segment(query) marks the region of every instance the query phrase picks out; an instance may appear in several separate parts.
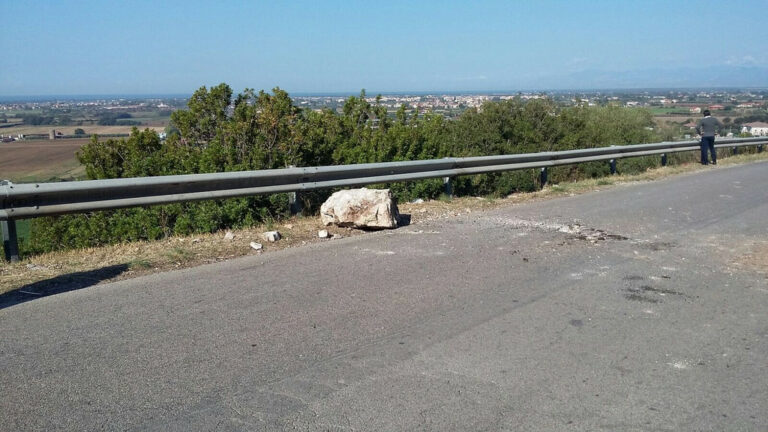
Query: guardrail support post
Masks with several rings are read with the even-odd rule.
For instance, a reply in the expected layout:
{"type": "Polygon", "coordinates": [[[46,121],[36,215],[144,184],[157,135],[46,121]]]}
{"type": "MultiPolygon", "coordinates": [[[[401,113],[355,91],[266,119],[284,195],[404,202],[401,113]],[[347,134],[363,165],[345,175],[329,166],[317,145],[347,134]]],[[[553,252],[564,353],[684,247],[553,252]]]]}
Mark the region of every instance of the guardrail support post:
{"type": "Polygon", "coordinates": [[[543,167],[540,171],[540,182],[542,190],[545,186],[547,182],[548,178],[548,171],[547,167],[543,167]]]}
{"type": "Polygon", "coordinates": [[[661,155],[661,165],[663,166],[667,166],[668,162],[668,159],[666,153],[665,153],[661,155]]]}
{"type": "Polygon", "coordinates": [[[610,159],[609,164],[610,162],[610,173],[611,175],[615,175],[617,173],[616,166],[616,160],[614,159],[610,159]]]}
{"type": "Polygon", "coordinates": [[[5,253],[5,259],[10,262],[19,262],[19,253],[16,226],[15,220],[11,219],[6,221],[0,221],[0,225],[2,229],[3,248],[5,253]]]}
{"type": "Polygon", "coordinates": [[[299,199],[298,192],[289,192],[288,195],[290,214],[293,215],[299,214],[302,210],[301,202],[299,199]]]}
{"type": "Polygon", "coordinates": [[[453,188],[452,181],[451,177],[443,177],[444,189],[445,196],[446,195],[450,197],[453,197],[453,188]]]}
{"type": "Polygon", "coordinates": [[[733,155],[737,155],[738,153],[738,147],[734,146],[733,148],[732,146],[732,153],[733,155]]]}
{"type": "MultiPolygon", "coordinates": [[[[288,192],[289,210],[291,215],[299,214],[302,210],[302,206],[301,202],[299,198],[299,191],[293,192],[288,192]]],[[[295,165],[289,165],[288,168],[295,168],[295,165]]]]}
{"type": "Polygon", "coordinates": [[[763,145],[761,144],[757,146],[757,151],[758,153],[762,153],[763,151],[763,145]]]}

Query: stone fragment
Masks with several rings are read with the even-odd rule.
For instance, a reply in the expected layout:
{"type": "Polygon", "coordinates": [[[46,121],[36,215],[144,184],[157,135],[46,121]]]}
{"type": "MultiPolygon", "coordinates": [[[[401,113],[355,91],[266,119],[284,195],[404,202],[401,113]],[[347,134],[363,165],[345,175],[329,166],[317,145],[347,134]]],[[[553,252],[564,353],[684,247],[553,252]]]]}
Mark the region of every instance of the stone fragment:
{"type": "Polygon", "coordinates": [[[250,247],[255,250],[261,250],[263,249],[263,245],[259,243],[255,242],[250,242],[250,247]]]}
{"type": "Polygon", "coordinates": [[[224,236],[224,240],[226,240],[230,241],[234,240],[235,236],[231,231],[227,231],[224,236]]]}
{"type": "Polygon", "coordinates": [[[369,228],[397,228],[398,216],[398,210],[389,189],[378,190],[374,189],[361,188],[339,191],[333,194],[321,207],[321,220],[325,226],[333,224],[344,227],[369,228]]]}
{"type": "Polygon", "coordinates": [[[322,239],[328,238],[329,236],[329,232],[326,230],[322,230],[318,231],[318,237],[322,239]]]}
{"type": "Polygon", "coordinates": [[[271,242],[276,242],[280,240],[281,238],[281,234],[277,231],[270,231],[262,234],[262,236],[266,241],[271,242]]]}

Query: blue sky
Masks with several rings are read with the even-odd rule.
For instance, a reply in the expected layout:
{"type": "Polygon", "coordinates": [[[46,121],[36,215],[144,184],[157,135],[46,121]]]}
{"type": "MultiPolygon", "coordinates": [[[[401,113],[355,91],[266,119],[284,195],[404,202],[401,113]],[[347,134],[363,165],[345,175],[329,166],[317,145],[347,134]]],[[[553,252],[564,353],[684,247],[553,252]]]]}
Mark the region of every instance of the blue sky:
{"type": "Polygon", "coordinates": [[[540,87],[557,88],[559,82],[586,88],[600,87],[590,71],[615,74],[631,71],[658,71],[637,75],[636,86],[654,86],[653,73],[683,71],[701,67],[750,67],[768,71],[768,1],[605,0],[537,1],[297,1],[46,1],[4,0],[2,7],[0,95],[190,93],[201,86],[227,82],[237,92],[246,87],[266,89],[278,86],[292,92],[354,92],[364,88],[372,92],[452,90],[514,90],[540,87]]]}

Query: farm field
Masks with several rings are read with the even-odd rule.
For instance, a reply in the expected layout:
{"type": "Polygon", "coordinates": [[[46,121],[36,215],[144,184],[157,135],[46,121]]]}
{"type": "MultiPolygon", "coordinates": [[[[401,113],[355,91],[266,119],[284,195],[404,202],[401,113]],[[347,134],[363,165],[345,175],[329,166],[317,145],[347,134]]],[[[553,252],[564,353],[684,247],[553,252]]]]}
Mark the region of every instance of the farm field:
{"type": "MultiPolygon", "coordinates": [[[[42,125],[38,126],[28,125],[17,125],[19,126],[6,127],[0,129],[0,134],[4,135],[31,134],[48,134],[52,128],[66,135],[74,135],[74,130],[78,128],[83,129],[88,137],[93,134],[129,134],[134,126],[103,126],[98,125],[90,126],[86,125],[82,126],[60,126],[42,125]]],[[[160,132],[164,131],[164,126],[160,124],[151,126],[135,126],[141,130],[148,128],[160,132]]]]}
{"type": "Polygon", "coordinates": [[[650,109],[651,113],[656,116],[663,115],[673,115],[675,114],[686,115],[690,113],[689,109],[685,108],[671,108],[655,107],[650,109]]]}
{"type": "Polygon", "coordinates": [[[76,159],[75,154],[83,145],[89,142],[89,138],[82,139],[17,141],[9,143],[0,143],[0,179],[10,180],[16,182],[50,181],[60,179],[73,179],[84,175],[84,169],[76,159]]]}

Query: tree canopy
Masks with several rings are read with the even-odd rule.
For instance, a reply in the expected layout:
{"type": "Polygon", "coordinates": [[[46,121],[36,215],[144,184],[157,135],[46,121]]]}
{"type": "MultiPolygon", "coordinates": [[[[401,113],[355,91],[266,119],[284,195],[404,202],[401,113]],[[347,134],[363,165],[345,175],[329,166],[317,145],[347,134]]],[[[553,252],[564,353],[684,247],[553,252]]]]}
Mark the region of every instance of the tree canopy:
{"type": "MultiPolygon", "coordinates": [[[[277,87],[270,92],[247,89],[233,97],[233,90],[224,83],[210,88],[201,87],[189,98],[188,109],[172,112],[167,140],[161,141],[155,131],[134,129],[128,138],[102,141],[95,137],[77,153],[89,179],[99,179],[282,168],[289,166],[311,166],[523,153],[651,142],[655,139],[651,113],[645,109],[614,107],[562,107],[547,99],[524,100],[516,99],[488,103],[467,110],[454,121],[432,113],[421,113],[403,106],[390,116],[378,98],[368,98],[365,92],[347,98],[340,112],[303,110],[295,105],[287,92],[277,87]]],[[[32,250],[37,251],[66,247],[83,247],[119,241],[157,238],[171,234],[211,231],[227,227],[245,226],[287,213],[287,196],[273,195],[119,210],[35,220],[32,250]]],[[[535,175],[528,170],[472,176],[458,179],[455,189],[459,193],[501,195],[537,187],[535,175]]],[[[399,199],[436,198],[442,191],[442,182],[437,179],[389,184],[399,199]]],[[[583,164],[552,170],[551,181],[607,174],[606,164],[583,164]]],[[[320,191],[303,194],[305,211],[313,211],[331,191],[320,191]]],[[[633,162],[640,170],[652,162],[633,162]]]]}

